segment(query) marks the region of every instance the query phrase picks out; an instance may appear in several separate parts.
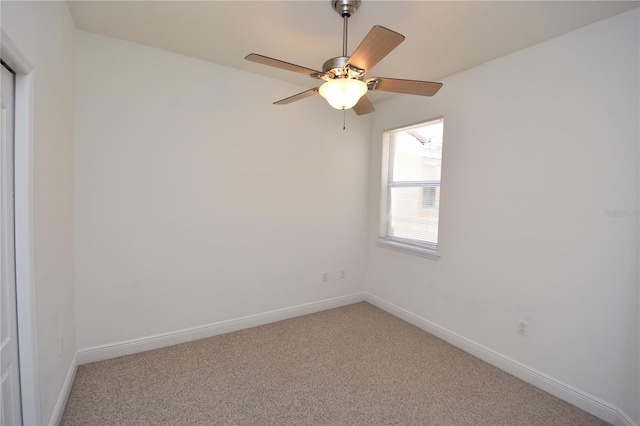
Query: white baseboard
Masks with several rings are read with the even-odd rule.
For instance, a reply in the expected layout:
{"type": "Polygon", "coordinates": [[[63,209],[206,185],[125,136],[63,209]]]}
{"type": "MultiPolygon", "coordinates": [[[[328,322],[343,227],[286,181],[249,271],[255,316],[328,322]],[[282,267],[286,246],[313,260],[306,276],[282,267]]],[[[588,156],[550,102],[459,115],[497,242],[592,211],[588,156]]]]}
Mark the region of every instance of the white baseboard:
{"type": "Polygon", "coordinates": [[[348,295],[332,298],[248,316],[185,329],[121,342],[82,349],[78,351],[78,361],[80,365],[161,348],[186,342],[210,337],[275,322],[295,317],[364,301],[364,293],[356,293],[348,295]]]}
{"type": "Polygon", "coordinates": [[[48,423],[48,425],[59,425],[61,421],[75,378],[78,365],[78,354],[76,353],[72,360],[66,377],[53,410],[52,414],[48,423]]]}
{"type": "Polygon", "coordinates": [[[613,425],[620,426],[638,426],[628,415],[617,407],[609,403],[540,372],[468,339],[395,305],[369,293],[365,293],[364,300],[396,317],[405,321],[437,337],[492,365],[517,377],[522,380],[547,392],[613,425]]]}

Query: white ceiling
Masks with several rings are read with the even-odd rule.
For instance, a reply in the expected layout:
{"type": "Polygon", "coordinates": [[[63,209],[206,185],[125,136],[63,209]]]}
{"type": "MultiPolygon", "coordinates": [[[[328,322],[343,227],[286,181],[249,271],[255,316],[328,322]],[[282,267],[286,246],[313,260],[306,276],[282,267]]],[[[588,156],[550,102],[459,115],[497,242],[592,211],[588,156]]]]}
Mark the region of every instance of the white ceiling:
{"type": "MultiPolygon", "coordinates": [[[[271,77],[309,88],[318,83],[306,76],[253,63],[242,59],[249,53],[258,53],[314,69],[321,69],[325,60],[342,54],[342,18],[332,9],[330,0],[293,1],[67,1],[77,29],[79,29],[154,47],[271,77]]],[[[375,76],[436,81],[455,73],[639,6],[638,1],[384,1],[363,0],[359,9],[349,20],[349,55],[374,25],[381,25],[407,36],[406,40],[367,74],[375,76]]],[[[377,93],[368,95],[372,102],[385,98],[388,94],[377,93]]],[[[283,98],[295,93],[283,93],[283,98]]]]}

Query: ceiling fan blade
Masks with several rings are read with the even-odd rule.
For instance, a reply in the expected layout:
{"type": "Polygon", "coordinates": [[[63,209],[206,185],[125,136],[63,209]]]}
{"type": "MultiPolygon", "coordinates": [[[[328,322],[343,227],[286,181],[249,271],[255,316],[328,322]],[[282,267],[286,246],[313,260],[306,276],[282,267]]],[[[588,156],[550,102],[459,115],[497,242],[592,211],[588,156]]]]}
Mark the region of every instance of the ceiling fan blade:
{"type": "Polygon", "coordinates": [[[374,111],[375,111],[375,109],[368,98],[364,94],[353,108],[357,115],[362,115],[370,113],[374,111]]]}
{"type": "Polygon", "coordinates": [[[405,37],[400,34],[381,26],[376,25],[370,31],[351,56],[348,62],[348,65],[368,71],[387,55],[401,43],[404,41],[405,37]]]}
{"type": "Polygon", "coordinates": [[[245,57],[246,60],[286,70],[308,75],[321,74],[320,72],[312,69],[293,64],[283,61],[258,54],[252,53],[245,57]]]}
{"type": "Polygon", "coordinates": [[[397,93],[410,94],[426,96],[434,96],[442,86],[443,83],[423,81],[375,77],[373,78],[367,79],[367,83],[372,90],[397,93]]]}
{"type": "Polygon", "coordinates": [[[273,103],[276,105],[280,105],[287,104],[306,98],[315,94],[318,93],[319,88],[317,87],[316,87],[297,94],[273,103]]]}

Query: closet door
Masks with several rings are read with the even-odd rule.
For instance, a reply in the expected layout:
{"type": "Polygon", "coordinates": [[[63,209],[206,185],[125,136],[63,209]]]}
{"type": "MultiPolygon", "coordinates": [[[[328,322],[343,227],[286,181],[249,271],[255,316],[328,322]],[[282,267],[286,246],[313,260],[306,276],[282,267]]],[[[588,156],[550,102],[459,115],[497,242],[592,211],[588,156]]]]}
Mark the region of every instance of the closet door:
{"type": "Polygon", "coordinates": [[[3,63],[0,89],[1,95],[0,131],[1,135],[0,158],[0,368],[1,396],[0,421],[2,425],[22,425],[18,348],[16,294],[15,251],[14,218],[14,98],[15,78],[14,74],[3,63]]]}

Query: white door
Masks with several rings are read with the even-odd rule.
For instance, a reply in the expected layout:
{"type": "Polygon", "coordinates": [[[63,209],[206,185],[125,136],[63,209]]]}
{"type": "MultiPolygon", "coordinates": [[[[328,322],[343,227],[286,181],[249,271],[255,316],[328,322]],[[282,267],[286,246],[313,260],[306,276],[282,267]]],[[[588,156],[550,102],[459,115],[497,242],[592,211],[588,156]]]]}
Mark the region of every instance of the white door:
{"type": "Polygon", "coordinates": [[[2,426],[22,425],[20,391],[16,300],[15,248],[14,225],[14,96],[15,86],[14,74],[7,69],[3,63],[0,89],[1,95],[1,113],[0,182],[0,306],[0,371],[1,393],[0,420],[2,426]]]}

